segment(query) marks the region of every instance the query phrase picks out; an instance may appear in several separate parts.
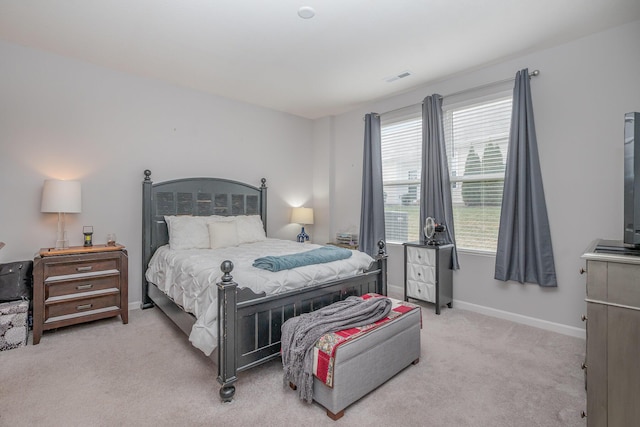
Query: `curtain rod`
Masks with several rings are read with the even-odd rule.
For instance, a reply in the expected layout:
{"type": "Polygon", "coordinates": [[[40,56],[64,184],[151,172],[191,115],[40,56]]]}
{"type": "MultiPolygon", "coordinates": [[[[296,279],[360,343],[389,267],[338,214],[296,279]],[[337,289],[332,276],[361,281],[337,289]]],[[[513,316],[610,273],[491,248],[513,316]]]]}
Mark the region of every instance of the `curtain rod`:
{"type": "MultiPolygon", "coordinates": [[[[506,83],[511,81],[515,81],[515,78],[508,78],[505,79],[489,83],[473,87],[441,96],[442,99],[453,96],[459,95],[464,93],[482,89],[506,83]]],[[[419,103],[406,106],[392,110],[386,112],[381,114],[386,114],[401,110],[401,109],[408,108],[412,106],[421,105],[424,103],[419,101],[419,103]]],[[[538,76],[540,73],[540,71],[536,69],[529,73],[529,78],[538,76]]],[[[380,113],[377,114],[380,115],[380,113]]]]}

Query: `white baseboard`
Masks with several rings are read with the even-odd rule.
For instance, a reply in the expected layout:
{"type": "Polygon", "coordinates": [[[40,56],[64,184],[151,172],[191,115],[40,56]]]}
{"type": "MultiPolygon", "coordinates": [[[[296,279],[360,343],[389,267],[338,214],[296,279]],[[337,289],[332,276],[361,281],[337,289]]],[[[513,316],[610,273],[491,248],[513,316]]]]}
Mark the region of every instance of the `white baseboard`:
{"type": "Polygon", "coordinates": [[[453,307],[484,314],[490,316],[512,321],[518,323],[543,329],[583,339],[586,339],[586,333],[585,329],[575,327],[567,325],[552,322],[515,313],[492,308],[479,305],[457,300],[453,300],[453,307]]]}
{"type": "MultiPolygon", "coordinates": [[[[471,311],[486,315],[511,321],[518,323],[543,329],[582,339],[586,339],[586,333],[585,329],[552,322],[515,313],[492,308],[454,299],[453,304],[454,308],[471,311]]],[[[403,286],[388,285],[388,293],[395,295],[403,295],[404,291],[403,286]]]]}
{"type": "Polygon", "coordinates": [[[132,302],[129,302],[128,305],[128,309],[129,311],[136,310],[141,308],[141,301],[136,301],[132,302]]]}

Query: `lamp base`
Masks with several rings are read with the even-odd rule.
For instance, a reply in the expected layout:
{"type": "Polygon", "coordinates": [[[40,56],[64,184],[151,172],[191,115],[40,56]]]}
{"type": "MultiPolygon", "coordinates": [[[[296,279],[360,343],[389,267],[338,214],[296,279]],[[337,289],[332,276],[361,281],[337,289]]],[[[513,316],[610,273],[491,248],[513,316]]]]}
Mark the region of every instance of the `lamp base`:
{"type": "Polygon", "coordinates": [[[300,232],[297,236],[297,242],[304,243],[306,242],[304,241],[309,241],[309,236],[305,231],[304,227],[302,227],[301,234],[300,232]]]}
{"type": "Polygon", "coordinates": [[[65,228],[64,227],[64,220],[61,224],[60,220],[58,226],[57,238],[55,248],[56,250],[67,249],[69,248],[69,242],[67,232],[65,228]]]}
{"type": "Polygon", "coordinates": [[[60,240],[56,240],[55,250],[69,249],[69,240],[67,239],[58,239],[60,240]]]}

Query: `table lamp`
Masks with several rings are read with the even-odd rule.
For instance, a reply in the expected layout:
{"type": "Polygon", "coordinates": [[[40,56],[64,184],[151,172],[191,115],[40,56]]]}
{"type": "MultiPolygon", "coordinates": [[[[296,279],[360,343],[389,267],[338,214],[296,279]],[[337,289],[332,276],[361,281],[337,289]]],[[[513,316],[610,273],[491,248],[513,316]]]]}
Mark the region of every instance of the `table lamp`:
{"type": "Polygon", "coordinates": [[[302,227],[301,233],[297,235],[297,241],[303,243],[306,241],[309,241],[309,235],[305,231],[304,225],[314,224],[313,208],[298,207],[297,208],[293,208],[291,216],[291,222],[300,224],[302,227]]]}
{"type": "Polygon", "coordinates": [[[81,185],[79,181],[49,180],[45,180],[42,193],[41,212],[46,213],[58,213],[57,237],[55,249],[65,249],[69,247],[65,223],[65,213],[81,213],[81,185]]]}

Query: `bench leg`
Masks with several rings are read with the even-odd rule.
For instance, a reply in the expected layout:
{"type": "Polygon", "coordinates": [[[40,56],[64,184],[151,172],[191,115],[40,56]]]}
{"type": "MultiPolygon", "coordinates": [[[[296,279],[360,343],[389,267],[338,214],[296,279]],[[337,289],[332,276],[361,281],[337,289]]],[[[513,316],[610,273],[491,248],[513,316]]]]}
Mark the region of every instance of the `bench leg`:
{"type": "Polygon", "coordinates": [[[344,416],[345,411],[344,409],[335,414],[333,413],[328,410],[326,410],[327,416],[333,420],[335,421],[339,419],[344,416]]]}

